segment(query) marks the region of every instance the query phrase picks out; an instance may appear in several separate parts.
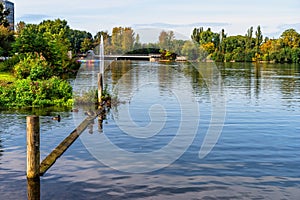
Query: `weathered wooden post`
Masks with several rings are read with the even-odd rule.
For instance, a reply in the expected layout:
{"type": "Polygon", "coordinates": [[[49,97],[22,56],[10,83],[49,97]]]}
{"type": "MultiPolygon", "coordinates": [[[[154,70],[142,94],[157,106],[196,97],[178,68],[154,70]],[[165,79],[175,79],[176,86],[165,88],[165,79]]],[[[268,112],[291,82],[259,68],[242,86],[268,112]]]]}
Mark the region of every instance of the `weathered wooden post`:
{"type": "Polygon", "coordinates": [[[98,117],[98,132],[102,133],[103,131],[103,119],[102,112],[98,117]]]}
{"type": "Polygon", "coordinates": [[[98,103],[100,106],[102,102],[102,98],[103,84],[103,78],[102,73],[98,73],[98,103]]]}
{"type": "Polygon", "coordinates": [[[40,198],[40,177],[39,177],[35,179],[29,179],[28,177],[27,182],[27,200],[39,200],[40,198]]]}
{"type": "Polygon", "coordinates": [[[39,177],[40,163],[40,130],[39,117],[37,116],[27,116],[27,178],[31,179],[35,179],[39,177]]]}

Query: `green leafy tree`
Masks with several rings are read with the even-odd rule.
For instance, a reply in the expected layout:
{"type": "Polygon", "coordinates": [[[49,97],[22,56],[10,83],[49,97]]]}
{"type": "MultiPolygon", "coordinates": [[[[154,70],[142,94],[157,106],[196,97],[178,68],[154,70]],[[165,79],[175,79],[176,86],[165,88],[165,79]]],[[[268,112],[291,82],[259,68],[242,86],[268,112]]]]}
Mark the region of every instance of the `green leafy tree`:
{"type": "Polygon", "coordinates": [[[121,27],[114,27],[112,31],[112,35],[111,39],[112,49],[114,53],[122,53],[122,38],[123,28],[121,27]]]}
{"type": "Polygon", "coordinates": [[[215,33],[211,31],[211,28],[209,28],[205,31],[204,32],[203,27],[202,27],[198,29],[194,29],[191,37],[193,41],[199,44],[200,45],[206,44],[211,42],[215,44],[214,45],[215,47],[219,47],[220,41],[220,35],[219,33],[215,33]]]}
{"type": "Polygon", "coordinates": [[[172,51],[173,47],[173,41],[175,40],[175,36],[173,31],[165,32],[167,31],[162,31],[159,36],[159,46],[161,50],[168,50],[172,51]]]}
{"type": "Polygon", "coordinates": [[[256,58],[259,56],[260,52],[260,47],[263,41],[263,37],[262,32],[260,26],[259,27],[258,25],[257,30],[255,33],[256,37],[255,42],[256,58]]]}
{"type": "Polygon", "coordinates": [[[134,47],[134,49],[141,49],[142,47],[142,45],[140,41],[140,36],[138,33],[135,38],[134,47]]]}
{"type": "Polygon", "coordinates": [[[80,47],[81,47],[80,52],[86,52],[91,49],[93,48],[93,44],[90,38],[84,38],[84,39],[81,44],[80,47]]]}
{"type": "Polygon", "coordinates": [[[191,38],[194,42],[200,44],[200,39],[203,31],[203,27],[199,27],[201,28],[194,28],[192,33],[191,38]]]}
{"type": "Polygon", "coordinates": [[[50,20],[44,21],[38,25],[33,24],[29,24],[25,26],[18,37],[17,37],[13,47],[15,52],[20,54],[31,53],[36,53],[44,57],[46,61],[50,64],[53,69],[53,74],[60,75],[66,71],[70,64],[70,60],[68,56],[68,52],[70,49],[70,42],[68,38],[68,34],[69,28],[66,21],[58,19],[53,21],[50,20]]]}
{"type": "Polygon", "coordinates": [[[128,27],[122,28],[124,27],[114,27],[112,31],[111,43],[112,47],[111,49],[114,53],[118,53],[118,54],[122,53],[126,53],[132,51],[133,49],[134,44],[135,40],[135,34],[132,28],[128,27]]]}
{"type": "Polygon", "coordinates": [[[7,19],[8,14],[9,16],[10,11],[5,9],[4,10],[4,6],[2,2],[0,2],[0,25],[3,25],[5,27],[9,27],[9,23],[7,19]]]}
{"type": "Polygon", "coordinates": [[[288,47],[295,48],[299,47],[300,43],[300,34],[294,29],[287,29],[289,30],[285,30],[280,37],[280,41],[282,42],[282,46],[284,47],[288,47]]]}
{"type": "Polygon", "coordinates": [[[245,37],[247,38],[245,38],[246,40],[246,46],[245,46],[247,50],[253,48],[253,27],[250,27],[247,31],[247,33],[245,37]]]}
{"type": "Polygon", "coordinates": [[[291,50],[292,58],[292,62],[295,63],[300,63],[300,48],[294,48],[291,50]]]}
{"type": "Polygon", "coordinates": [[[220,45],[219,50],[223,55],[225,52],[225,47],[226,49],[224,41],[226,39],[227,35],[226,33],[225,35],[225,31],[223,28],[220,35],[220,45]]]}
{"type": "Polygon", "coordinates": [[[0,56],[5,56],[5,57],[9,56],[12,49],[11,45],[14,40],[13,32],[6,27],[2,25],[0,25],[0,56]]]}
{"type": "Polygon", "coordinates": [[[225,61],[227,61],[227,62],[232,60],[239,61],[244,61],[245,59],[245,53],[247,37],[245,36],[237,35],[239,36],[230,36],[225,39],[224,38],[225,47],[226,45],[225,52],[226,52],[225,57],[225,61]],[[236,60],[237,59],[239,60],[236,60]]]}
{"type": "Polygon", "coordinates": [[[132,51],[133,49],[135,38],[135,34],[132,28],[128,27],[125,27],[122,32],[122,52],[125,53],[132,51]]]}
{"type": "Polygon", "coordinates": [[[201,60],[205,60],[204,56],[209,57],[211,57],[213,53],[219,51],[221,43],[221,37],[219,33],[213,33],[209,27],[205,32],[203,29],[203,27],[202,27],[198,29],[194,29],[191,37],[196,44],[200,45],[200,52],[202,52],[200,57],[201,60]]]}
{"type": "Polygon", "coordinates": [[[72,48],[74,53],[77,54],[81,52],[81,53],[85,53],[81,51],[82,47],[84,49],[82,46],[83,42],[87,39],[93,42],[93,38],[91,33],[85,31],[69,29],[68,32],[68,39],[70,42],[70,48],[72,48]]]}

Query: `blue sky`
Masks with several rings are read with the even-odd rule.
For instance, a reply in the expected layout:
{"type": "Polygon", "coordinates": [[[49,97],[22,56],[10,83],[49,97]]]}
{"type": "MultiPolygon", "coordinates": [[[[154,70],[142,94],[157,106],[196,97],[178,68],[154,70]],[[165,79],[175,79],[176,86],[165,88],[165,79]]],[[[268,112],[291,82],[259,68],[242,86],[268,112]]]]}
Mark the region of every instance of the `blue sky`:
{"type": "Polygon", "coordinates": [[[278,37],[282,31],[288,28],[294,28],[300,33],[300,0],[254,0],[250,1],[234,0],[212,0],[208,1],[196,0],[125,0],[91,0],[87,1],[77,0],[68,1],[56,0],[47,1],[33,0],[12,0],[15,4],[15,17],[17,22],[21,20],[30,23],[38,23],[45,19],[52,19],[59,18],[67,20],[72,29],[86,30],[94,34],[101,30],[107,30],[110,32],[113,27],[118,26],[129,26],[134,28],[138,32],[152,34],[152,31],[144,31],[152,28],[153,32],[161,30],[172,30],[178,33],[178,37],[185,37],[189,38],[191,32],[194,27],[204,26],[205,28],[211,27],[213,31],[219,32],[223,27],[229,35],[243,34],[244,35],[249,27],[253,26],[255,30],[258,25],[261,25],[263,34],[270,37],[278,37]]]}

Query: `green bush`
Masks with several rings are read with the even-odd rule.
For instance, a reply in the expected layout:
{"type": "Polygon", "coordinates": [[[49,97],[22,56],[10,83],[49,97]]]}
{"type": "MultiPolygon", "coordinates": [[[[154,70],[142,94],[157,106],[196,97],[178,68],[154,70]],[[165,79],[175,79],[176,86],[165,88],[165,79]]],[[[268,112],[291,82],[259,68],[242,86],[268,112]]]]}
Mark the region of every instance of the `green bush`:
{"type": "Polygon", "coordinates": [[[0,107],[7,107],[7,105],[9,105],[14,98],[14,94],[12,89],[8,87],[4,87],[0,86],[0,107]]]}
{"type": "Polygon", "coordinates": [[[227,53],[226,52],[225,57],[226,62],[228,62],[232,61],[233,54],[231,53],[227,53]]]}
{"type": "Polygon", "coordinates": [[[16,55],[14,55],[14,56],[2,62],[0,62],[0,72],[4,72],[11,71],[16,64],[20,61],[20,57],[16,55]]]}
{"type": "Polygon", "coordinates": [[[300,63],[300,48],[293,48],[292,51],[292,62],[295,63],[300,63]]]}
{"type": "Polygon", "coordinates": [[[18,80],[10,87],[0,87],[0,106],[5,107],[42,107],[55,105],[64,106],[72,106],[72,88],[70,84],[66,81],[62,80],[57,77],[53,77],[47,80],[39,80],[35,81],[28,79],[30,78],[18,80]]]}
{"type": "Polygon", "coordinates": [[[28,77],[32,80],[45,79],[49,79],[52,75],[52,69],[48,63],[41,57],[37,55],[31,54],[27,54],[27,56],[22,59],[19,63],[15,65],[14,69],[14,73],[17,78],[20,79],[25,79],[28,77]]]}

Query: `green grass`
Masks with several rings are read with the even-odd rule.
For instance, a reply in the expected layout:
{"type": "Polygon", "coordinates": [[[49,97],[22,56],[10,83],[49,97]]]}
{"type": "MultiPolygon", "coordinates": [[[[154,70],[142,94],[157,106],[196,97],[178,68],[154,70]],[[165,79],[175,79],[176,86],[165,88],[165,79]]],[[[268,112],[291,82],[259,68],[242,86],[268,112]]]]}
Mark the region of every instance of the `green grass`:
{"type": "Polygon", "coordinates": [[[0,86],[6,86],[10,84],[15,81],[15,78],[11,73],[7,72],[0,72],[0,86]]]}

